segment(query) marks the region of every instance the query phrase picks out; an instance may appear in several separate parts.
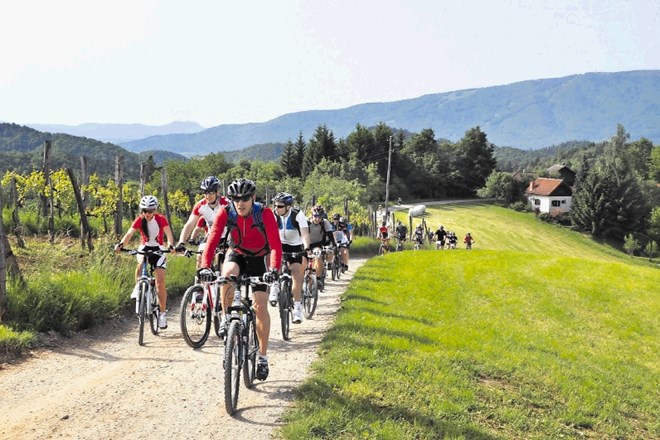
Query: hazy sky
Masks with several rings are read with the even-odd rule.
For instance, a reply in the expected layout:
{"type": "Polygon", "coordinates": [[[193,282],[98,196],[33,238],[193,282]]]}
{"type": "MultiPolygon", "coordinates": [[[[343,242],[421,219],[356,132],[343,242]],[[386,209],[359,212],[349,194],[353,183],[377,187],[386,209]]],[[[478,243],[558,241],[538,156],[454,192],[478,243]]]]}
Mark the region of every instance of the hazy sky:
{"type": "Polygon", "coordinates": [[[308,110],[342,108],[361,103],[394,101],[453,90],[507,84],[523,80],[557,77],[580,73],[660,69],[660,0],[299,0],[232,1],[219,0],[103,0],[0,0],[0,121],[20,123],[78,124],[87,122],[165,124],[175,120],[195,121],[207,127],[230,123],[263,122],[286,113],[308,110]]]}

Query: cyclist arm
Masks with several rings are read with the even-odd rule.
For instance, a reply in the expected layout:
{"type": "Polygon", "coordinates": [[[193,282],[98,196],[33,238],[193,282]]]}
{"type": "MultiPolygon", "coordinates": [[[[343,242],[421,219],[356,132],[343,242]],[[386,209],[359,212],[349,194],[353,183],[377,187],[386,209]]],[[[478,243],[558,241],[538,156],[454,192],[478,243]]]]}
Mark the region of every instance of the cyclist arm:
{"type": "Polygon", "coordinates": [[[189,217],[186,223],[183,227],[179,237],[179,244],[183,244],[190,235],[194,228],[200,216],[199,207],[199,201],[193,208],[189,217]]]}
{"type": "Polygon", "coordinates": [[[300,233],[303,243],[304,249],[310,249],[310,241],[309,226],[306,218],[303,211],[299,211],[297,215],[297,219],[300,229],[300,233]]]}
{"type": "Polygon", "coordinates": [[[172,231],[170,226],[168,225],[167,225],[163,227],[163,232],[167,240],[169,247],[169,248],[173,249],[175,245],[175,243],[172,231]]]}
{"type": "Polygon", "coordinates": [[[131,239],[135,232],[139,231],[138,230],[132,226],[131,226],[126,233],[122,238],[118,244],[119,248],[120,249],[126,246],[131,239]]]}
{"type": "Polygon", "coordinates": [[[266,238],[271,250],[270,251],[269,265],[268,269],[274,269],[279,271],[282,259],[282,246],[279,233],[279,230],[275,216],[270,208],[265,208],[263,212],[263,221],[266,234],[266,238]]]}
{"type": "Polygon", "coordinates": [[[209,230],[207,245],[202,255],[200,266],[200,268],[210,268],[214,257],[216,248],[220,242],[228,217],[226,209],[221,209],[216,216],[209,230]]]}
{"type": "Polygon", "coordinates": [[[323,219],[325,233],[328,238],[328,240],[335,248],[337,247],[337,243],[334,234],[332,230],[332,226],[329,222],[328,220],[323,219]]]}

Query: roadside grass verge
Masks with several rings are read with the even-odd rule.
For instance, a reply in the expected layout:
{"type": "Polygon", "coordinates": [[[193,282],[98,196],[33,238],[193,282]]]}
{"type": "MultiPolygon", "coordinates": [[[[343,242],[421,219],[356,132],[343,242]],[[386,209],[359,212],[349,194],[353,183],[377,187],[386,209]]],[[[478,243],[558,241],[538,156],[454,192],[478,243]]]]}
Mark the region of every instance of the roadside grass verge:
{"type": "MultiPolygon", "coordinates": [[[[27,283],[23,287],[15,283],[8,283],[8,312],[5,318],[5,325],[0,325],[0,351],[4,350],[8,354],[18,354],[22,350],[38,343],[37,334],[41,332],[56,331],[64,335],[92,327],[125,313],[130,313],[133,308],[129,296],[134,284],[135,258],[116,254],[112,251],[112,242],[101,240],[95,240],[95,250],[90,254],[82,250],[78,240],[60,236],[54,245],[50,245],[47,238],[27,237],[25,248],[12,247],[27,283]]],[[[194,259],[169,256],[167,263],[168,298],[179,296],[193,281],[195,266],[194,259]]]]}
{"type": "MultiPolygon", "coordinates": [[[[575,255],[576,249],[562,253],[509,251],[426,251],[393,253],[370,260],[357,272],[343,298],[340,312],[321,345],[319,360],[313,365],[313,374],[298,391],[296,406],[285,415],[288,424],[281,430],[285,438],[336,438],[430,439],[447,438],[660,438],[660,334],[658,290],[660,275],[657,269],[620,262],[609,256],[593,259],[575,255]]],[[[486,230],[479,233],[488,244],[486,230]]]]}

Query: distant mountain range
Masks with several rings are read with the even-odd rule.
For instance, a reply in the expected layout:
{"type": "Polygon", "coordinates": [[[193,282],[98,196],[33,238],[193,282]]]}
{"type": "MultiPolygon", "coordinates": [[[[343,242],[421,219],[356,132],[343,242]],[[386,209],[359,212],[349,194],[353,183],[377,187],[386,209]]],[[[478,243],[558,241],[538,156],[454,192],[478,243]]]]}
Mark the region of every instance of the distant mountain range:
{"type": "Polygon", "coordinates": [[[607,73],[588,73],[552,79],[531,80],[505,85],[426,95],[418,98],[385,103],[369,103],[336,110],[306,111],[287,114],[266,122],[256,123],[220,125],[196,133],[160,135],[119,144],[131,151],[166,150],[188,155],[243,149],[257,144],[280,143],[296,139],[300,131],[307,140],[321,123],[327,125],[337,138],[345,137],[355,129],[356,123],[369,127],[383,122],[391,127],[416,132],[432,127],[437,137],[457,141],[472,127],[480,126],[493,144],[524,149],[537,149],[573,140],[601,141],[614,136],[618,122],[622,124],[634,139],[644,137],[656,143],[660,141],[660,70],[607,73]]]}
{"type": "Polygon", "coordinates": [[[116,124],[88,123],[75,126],[39,124],[29,124],[31,128],[50,133],[63,133],[117,144],[133,152],[167,151],[187,156],[252,149],[241,153],[241,157],[262,156],[261,147],[270,144],[266,157],[276,154],[288,140],[295,140],[300,132],[309,141],[317,127],[324,123],[339,140],[354,131],[357,123],[367,127],[383,122],[393,128],[414,132],[432,127],[438,139],[460,140],[467,130],[478,125],[495,145],[526,150],[543,148],[575,140],[602,141],[615,135],[617,123],[622,123],[633,139],[644,137],[656,143],[660,143],[660,70],[609,73],[589,73],[558,78],[525,81],[506,85],[433,94],[411,99],[385,103],[368,103],[337,110],[312,110],[287,114],[263,123],[227,124],[206,129],[195,122],[175,122],[161,126],[137,124],[116,124]]]}
{"type": "Polygon", "coordinates": [[[74,126],[68,125],[36,124],[26,124],[27,126],[43,132],[58,133],[64,133],[75,136],[85,137],[115,144],[136,140],[158,135],[166,135],[176,133],[183,133],[188,134],[203,131],[205,128],[194,122],[185,122],[177,121],[166,125],[158,126],[138,124],[118,124],[86,123],[74,126]]]}

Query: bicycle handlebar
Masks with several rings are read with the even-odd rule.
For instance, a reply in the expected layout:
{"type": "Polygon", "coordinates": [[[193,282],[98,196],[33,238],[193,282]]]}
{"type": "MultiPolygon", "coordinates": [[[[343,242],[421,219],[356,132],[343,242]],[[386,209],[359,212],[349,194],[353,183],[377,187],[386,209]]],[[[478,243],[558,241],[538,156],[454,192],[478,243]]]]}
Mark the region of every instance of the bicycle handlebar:
{"type": "Polygon", "coordinates": [[[143,250],[135,249],[121,248],[120,251],[128,253],[130,255],[136,255],[136,254],[148,256],[149,255],[161,255],[165,253],[171,253],[172,251],[168,249],[152,250],[143,250]]]}

